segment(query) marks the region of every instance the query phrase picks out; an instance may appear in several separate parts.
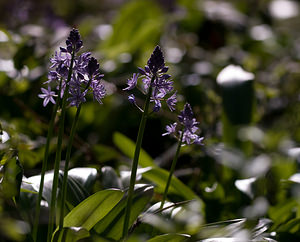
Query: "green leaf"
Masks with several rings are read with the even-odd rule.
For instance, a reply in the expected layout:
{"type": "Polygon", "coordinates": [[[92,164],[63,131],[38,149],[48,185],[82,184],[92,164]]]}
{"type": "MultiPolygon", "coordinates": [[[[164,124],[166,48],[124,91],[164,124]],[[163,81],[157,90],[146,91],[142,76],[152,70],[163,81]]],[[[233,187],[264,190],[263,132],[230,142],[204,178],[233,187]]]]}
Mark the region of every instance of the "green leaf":
{"type": "MultiPolygon", "coordinates": [[[[67,200],[68,204],[73,205],[70,207],[78,205],[81,201],[82,201],[89,196],[89,194],[87,190],[82,186],[80,182],[71,176],[68,176],[67,185],[68,192],[67,195],[67,200]]],[[[51,171],[47,173],[46,172],[44,182],[43,197],[49,204],[51,200],[52,183],[53,179],[53,171],[51,171]]],[[[36,175],[36,176],[29,177],[26,181],[32,184],[32,186],[36,189],[37,193],[39,188],[40,182],[40,175],[36,175]]],[[[60,170],[59,177],[59,186],[62,182],[63,176],[63,172],[61,171],[60,170]]]]}
{"type": "Polygon", "coordinates": [[[96,157],[97,155],[97,160],[102,163],[115,159],[119,158],[120,154],[117,150],[109,146],[97,144],[93,146],[93,152],[94,150],[96,157]]]}
{"type": "Polygon", "coordinates": [[[293,210],[294,211],[299,205],[298,201],[292,198],[291,199],[283,201],[284,202],[279,203],[276,205],[269,208],[268,214],[271,220],[272,219],[274,221],[274,225],[272,227],[273,229],[277,229],[281,224],[284,224],[292,219],[293,219],[294,214],[293,210]]]}
{"type": "Polygon", "coordinates": [[[144,53],[151,45],[151,50],[154,44],[158,41],[165,24],[164,17],[160,7],[155,2],[148,0],[141,1],[130,1],[122,7],[113,25],[113,31],[109,38],[104,41],[101,45],[101,49],[102,51],[108,59],[113,59],[117,57],[122,53],[126,52],[133,53],[144,53]],[[132,16],[136,16],[133,19],[132,16]]]}
{"type": "Polygon", "coordinates": [[[113,168],[109,166],[105,166],[101,168],[101,182],[102,186],[106,189],[111,188],[117,188],[122,189],[122,187],[123,187],[120,179],[117,175],[117,174],[113,168]]]}
{"type": "Polygon", "coordinates": [[[22,188],[21,187],[20,191],[26,193],[38,194],[38,192],[32,191],[28,189],[22,188]]]}
{"type": "Polygon", "coordinates": [[[56,242],[70,242],[77,241],[79,240],[90,236],[89,232],[85,229],[80,227],[70,227],[66,228],[62,228],[61,230],[56,230],[53,234],[51,241],[56,242]]]}
{"type": "MultiPolygon", "coordinates": [[[[127,156],[132,159],[133,159],[135,148],[135,142],[134,142],[130,139],[124,135],[118,132],[115,132],[113,136],[113,140],[115,145],[127,156]]],[[[142,149],[141,150],[139,158],[139,165],[143,167],[147,167],[149,166],[154,167],[156,166],[152,158],[142,149]]]]}
{"type": "Polygon", "coordinates": [[[20,193],[20,189],[22,181],[23,173],[23,169],[19,161],[17,156],[15,156],[6,161],[5,165],[3,167],[2,174],[3,172],[3,177],[0,184],[0,192],[5,196],[3,197],[9,198],[18,197],[20,193]]]}
{"type": "Polygon", "coordinates": [[[123,193],[121,190],[112,189],[100,191],[92,195],[86,199],[78,205],[73,209],[71,211],[64,219],[64,227],[80,227],[84,228],[89,231],[92,227],[108,213],[121,199],[123,195],[123,193]]]}
{"type": "MultiPolygon", "coordinates": [[[[67,185],[67,196],[66,198],[67,202],[73,206],[75,206],[77,205],[89,196],[89,192],[82,186],[80,182],[75,179],[71,176],[68,176],[67,185]]],[[[59,177],[59,187],[61,187],[63,178],[63,176],[62,172],[60,172],[59,177]]]]}
{"type": "MultiPolygon", "coordinates": [[[[229,237],[235,232],[243,230],[245,226],[246,220],[247,219],[232,219],[234,220],[219,221],[217,222],[204,225],[201,229],[199,229],[197,237],[204,238],[209,238],[214,239],[219,238],[221,239],[216,241],[224,241],[224,237],[232,238],[233,237],[229,237]]],[[[207,242],[210,240],[202,240],[207,242]]]]}
{"type": "MultiPolygon", "coordinates": [[[[168,178],[169,172],[161,168],[152,168],[150,169],[145,171],[142,175],[144,178],[156,184],[157,186],[157,190],[161,193],[164,191],[166,184],[168,178]]],[[[180,196],[185,200],[189,200],[196,199],[200,201],[202,200],[187,186],[174,176],[173,175],[172,180],[169,189],[169,193],[172,193],[180,196]]]]}
{"type": "Polygon", "coordinates": [[[81,184],[86,190],[90,191],[95,182],[97,178],[97,169],[93,168],[85,167],[79,167],[71,169],[68,172],[68,176],[72,177],[73,178],[81,184]]]}
{"type": "Polygon", "coordinates": [[[190,236],[191,235],[183,234],[163,234],[165,235],[160,235],[153,238],[149,240],[146,241],[149,242],[166,242],[170,241],[175,242],[187,241],[190,236]]]}
{"type": "Polygon", "coordinates": [[[277,231],[279,232],[283,232],[296,233],[300,231],[300,218],[295,218],[280,226],[277,231]]]}
{"type": "MultiPolygon", "coordinates": [[[[127,202],[127,194],[105,217],[96,224],[94,228],[97,233],[101,236],[112,239],[116,240],[120,240],[122,235],[123,225],[125,214],[125,210],[127,202]]],[[[153,195],[153,186],[149,185],[140,184],[135,186],[135,191],[134,191],[132,207],[134,208],[131,212],[130,216],[129,225],[131,226],[137,218],[144,210],[147,205],[151,199],[153,195]]]]}

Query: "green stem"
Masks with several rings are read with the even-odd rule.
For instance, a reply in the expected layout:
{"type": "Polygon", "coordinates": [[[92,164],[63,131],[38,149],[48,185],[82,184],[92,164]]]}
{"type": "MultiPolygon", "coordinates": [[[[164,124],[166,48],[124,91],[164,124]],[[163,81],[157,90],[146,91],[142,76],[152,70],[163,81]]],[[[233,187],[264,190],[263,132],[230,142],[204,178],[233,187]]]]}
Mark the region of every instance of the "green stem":
{"type": "Polygon", "coordinates": [[[81,108],[81,103],[80,105],[77,109],[75,117],[72,124],[71,131],[69,139],[66,153],[66,157],[64,171],[62,187],[62,193],[60,204],[60,212],[59,229],[62,229],[63,227],[64,213],[64,206],[66,198],[67,188],[67,181],[69,165],[70,157],[74,136],[76,129],[80,112],[81,108]]]}
{"type": "Polygon", "coordinates": [[[142,117],[140,123],[136,144],[135,150],[132,167],[130,180],[130,184],[128,192],[127,205],[125,209],[125,215],[123,227],[123,238],[125,238],[126,237],[128,233],[130,216],[133,197],[134,188],[136,179],[136,175],[138,164],[139,156],[143,138],[143,136],[148,115],[149,106],[150,102],[150,98],[152,93],[152,84],[155,78],[155,75],[151,80],[150,86],[147,95],[146,100],[144,106],[142,117]]]}
{"type": "MultiPolygon", "coordinates": [[[[57,194],[59,175],[59,168],[61,159],[62,143],[63,136],[64,130],[64,124],[65,116],[66,102],[65,93],[62,102],[62,109],[59,126],[59,131],[57,141],[57,147],[55,160],[54,169],[54,173],[52,187],[51,197],[50,210],[50,214],[48,228],[48,240],[46,241],[50,242],[53,229],[55,221],[56,205],[57,194]]],[[[68,85],[65,90],[68,91],[68,85]]]]}
{"type": "Polygon", "coordinates": [[[44,185],[44,180],[46,169],[47,171],[49,152],[50,142],[52,138],[54,126],[55,119],[59,104],[58,105],[59,101],[58,99],[57,101],[54,107],[53,106],[53,111],[50,122],[47,137],[45,148],[44,158],[43,161],[41,175],[39,191],[38,195],[38,199],[36,205],[36,209],[34,225],[33,230],[33,241],[37,241],[38,226],[40,214],[40,205],[42,198],[43,189],[44,185]]]}
{"type": "Polygon", "coordinates": [[[178,158],[180,150],[182,144],[183,134],[184,133],[183,130],[181,132],[180,139],[179,139],[177,148],[175,156],[172,162],[171,168],[169,174],[166,186],[164,192],[162,201],[160,206],[160,210],[163,209],[164,204],[166,199],[169,187],[170,186],[172,177],[175,170],[176,165],[178,158]]]}
{"type": "Polygon", "coordinates": [[[59,167],[61,159],[62,145],[63,136],[64,130],[64,125],[66,109],[66,101],[69,88],[69,85],[67,85],[71,78],[74,60],[75,54],[73,51],[70,65],[67,82],[66,83],[66,87],[64,91],[62,102],[62,107],[60,119],[59,124],[59,128],[57,142],[57,148],[54,167],[54,174],[53,179],[51,196],[50,211],[49,221],[48,228],[47,242],[51,242],[51,236],[53,231],[55,216],[56,200],[57,196],[57,192],[59,175],[59,167]]]}
{"type": "MultiPolygon", "coordinates": [[[[59,229],[62,229],[63,227],[64,215],[64,207],[66,198],[67,190],[67,183],[69,164],[72,147],[73,142],[76,129],[80,113],[82,104],[80,103],[79,107],[77,109],[75,117],[72,124],[71,130],[66,153],[65,165],[64,170],[63,180],[62,187],[62,193],[60,204],[60,212],[59,229]]],[[[92,81],[92,77],[91,76],[88,83],[86,86],[84,91],[86,91],[89,87],[92,81]]]]}

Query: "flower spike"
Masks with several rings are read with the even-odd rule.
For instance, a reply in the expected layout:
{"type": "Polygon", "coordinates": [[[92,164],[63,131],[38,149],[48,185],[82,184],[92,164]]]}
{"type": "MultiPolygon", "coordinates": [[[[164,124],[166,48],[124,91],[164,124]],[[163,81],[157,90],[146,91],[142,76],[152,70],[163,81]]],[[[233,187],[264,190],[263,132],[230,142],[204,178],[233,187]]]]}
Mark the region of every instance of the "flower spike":
{"type": "Polygon", "coordinates": [[[195,144],[202,145],[202,140],[203,142],[204,137],[201,137],[197,134],[199,130],[198,126],[199,124],[194,117],[194,115],[191,107],[189,103],[186,103],[183,110],[182,110],[178,116],[178,120],[182,127],[182,130],[176,132],[177,123],[172,124],[166,126],[166,133],[162,134],[162,136],[168,135],[172,135],[178,139],[181,135],[182,133],[182,144],[195,144]]]}
{"type": "Polygon", "coordinates": [[[134,73],[132,78],[128,79],[127,83],[128,87],[127,87],[122,90],[131,90],[138,85],[137,84],[139,77],[141,77],[142,84],[143,88],[142,92],[143,94],[147,93],[151,84],[152,91],[151,95],[150,100],[153,104],[153,112],[157,112],[161,109],[162,105],[162,101],[165,101],[170,110],[174,112],[177,100],[176,97],[176,92],[172,93],[173,91],[173,81],[169,80],[171,76],[165,73],[169,70],[165,65],[164,57],[161,48],[157,45],[147,62],[147,64],[143,69],[139,67],[138,70],[139,74],[134,73]]]}

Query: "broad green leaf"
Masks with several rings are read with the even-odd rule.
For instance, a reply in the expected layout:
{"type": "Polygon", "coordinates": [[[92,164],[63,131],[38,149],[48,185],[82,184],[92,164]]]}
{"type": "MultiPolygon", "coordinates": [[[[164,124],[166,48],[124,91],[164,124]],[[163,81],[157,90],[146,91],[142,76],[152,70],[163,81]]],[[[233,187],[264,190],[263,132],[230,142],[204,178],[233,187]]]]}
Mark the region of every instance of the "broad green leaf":
{"type": "Polygon", "coordinates": [[[101,182],[102,186],[106,189],[111,188],[115,188],[122,189],[123,187],[120,179],[117,175],[117,174],[113,168],[109,166],[105,166],[101,168],[101,182]]]}
{"type": "Polygon", "coordinates": [[[97,155],[97,160],[102,163],[115,159],[119,158],[120,154],[117,150],[109,146],[97,144],[93,146],[93,152],[94,150],[96,157],[97,155]]]}
{"type": "MultiPolygon", "coordinates": [[[[228,240],[235,232],[243,230],[245,228],[246,220],[247,219],[232,219],[234,220],[219,221],[217,222],[204,225],[201,229],[198,230],[198,237],[203,238],[210,238],[215,239],[220,236],[220,240],[217,241],[223,241],[223,237],[228,237],[228,240]]],[[[202,240],[205,241],[207,240],[202,240]]]]}
{"type": "MultiPolygon", "coordinates": [[[[80,184],[80,182],[75,179],[71,176],[68,176],[67,185],[68,192],[67,193],[67,201],[70,205],[75,206],[79,204],[82,201],[89,196],[89,194],[87,190],[80,184]]],[[[49,203],[50,203],[51,199],[52,183],[53,179],[53,171],[52,171],[45,173],[44,183],[43,196],[45,200],[49,203]]],[[[36,176],[29,177],[26,181],[32,184],[32,185],[37,192],[39,191],[40,181],[40,175],[36,175],[36,176]]],[[[61,171],[60,170],[59,177],[59,186],[62,182],[63,176],[63,172],[61,171]]]]}
{"type": "MultiPolygon", "coordinates": [[[[18,201],[18,206],[20,210],[25,211],[29,216],[33,216],[31,215],[34,214],[35,205],[37,201],[37,195],[38,193],[31,183],[27,182],[27,180],[24,176],[23,178],[20,191],[20,197],[18,201]]],[[[25,217],[25,212],[24,215],[25,217]]]]}
{"type": "Polygon", "coordinates": [[[104,41],[101,45],[101,49],[102,51],[108,59],[114,59],[124,52],[133,53],[143,53],[150,48],[149,46],[153,47],[153,44],[158,41],[165,23],[161,8],[154,2],[150,0],[145,0],[141,1],[130,1],[122,7],[113,24],[113,31],[109,38],[104,41]],[[133,19],[132,16],[136,16],[133,19]]]}
{"type": "Polygon", "coordinates": [[[295,218],[280,226],[277,231],[279,232],[283,232],[296,233],[300,231],[300,218],[295,218]]]}
{"type": "Polygon", "coordinates": [[[112,189],[100,191],[92,195],[86,199],[78,205],[73,209],[71,211],[64,219],[64,227],[80,227],[84,228],[89,231],[92,227],[106,215],[121,199],[123,195],[123,193],[121,190],[112,189]]]}
{"type": "Polygon", "coordinates": [[[97,169],[88,167],[75,167],[77,168],[70,169],[68,172],[68,176],[72,177],[73,178],[81,184],[86,190],[90,191],[96,180],[97,176],[97,169]]]}
{"type": "Polygon", "coordinates": [[[149,242],[167,242],[171,241],[174,242],[178,242],[187,241],[190,236],[191,235],[183,234],[162,234],[164,235],[160,235],[146,241],[149,242]]]}
{"type": "MultiPolygon", "coordinates": [[[[130,139],[124,135],[118,132],[115,132],[113,136],[113,140],[115,145],[127,156],[133,160],[135,148],[135,143],[130,139]]],[[[156,166],[154,163],[152,158],[142,149],[141,150],[139,158],[139,165],[140,165],[143,167],[153,166],[152,167],[156,166]]]]}
{"type": "MultiPolygon", "coordinates": [[[[89,194],[87,190],[82,186],[80,182],[79,182],[71,176],[68,176],[67,185],[67,196],[66,198],[68,202],[74,206],[75,206],[89,196],[89,194]]],[[[63,185],[62,184],[63,176],[60,172],[59,181],[59,186],[63,185]]]]}
{"type": "MultiPolygon", "coordinates": [[[[148,180],[156,184],[157,186],[158,191],[162,193],[164,191],[169,174],[169,172],[161,168],[152,168],[141,174],[143,177],[148,180]]],[[[169,189],[169,193],[172,193],[180,196],[186,200],[189,200],[196,199],[200,201],[202,200],[187,186],[174,176],[173,175],[172,180],[169,189]]]]}
{"type": "MultiPolygon", "coordinates": [[[[97,233],[101,236],[112,239],[116,240],[120,240],[122,235],[123,229],[123,223],[125,215],[125,210],[127,202],[127,194],[105,217],[96,224],[94,228],[97,233]]],[[[132,208],[130,216],[129,225],[131,226],[145,208],[151,199],[153,195],[153,186],[149,185],[140,184],[135,186],[135,190],[134,192],[133,199],[132,208]]]]}
{"type": "Polygon", "coordinates": [[[80,227],[67,227],[60,230],[56,230],[53,235],[51,241],[56,242],[70,242],[77,241],[90,236],[89,232],[85,229],[80,227]]]}

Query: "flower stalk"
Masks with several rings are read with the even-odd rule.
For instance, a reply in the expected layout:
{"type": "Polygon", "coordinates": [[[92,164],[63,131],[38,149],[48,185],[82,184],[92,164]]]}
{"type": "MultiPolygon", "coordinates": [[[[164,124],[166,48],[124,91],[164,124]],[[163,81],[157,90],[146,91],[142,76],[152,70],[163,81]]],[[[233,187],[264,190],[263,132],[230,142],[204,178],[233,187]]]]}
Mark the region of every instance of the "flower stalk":
{"type": "MultiPolygon", "coordinates": [[[[127,236],[129,228],[129,223],[132,204],[134,188],[136,179],[136,176],[140,151],[142,144],[143,137],[147,120],[150,101],[150,99],[152,92],[152,87],[150,84],[148,91],[145,102],[141,120],[140,123],[135,150],[131,171],[130,184],[128,192],[127,205],[125,209],[125,215],[123,227],[123,239],[127,236]]],[[[151,84],[154,81],[155,77],[154,75],[151,80],[151,84]]]]}
{"type": "Polygon", "coordinates": [[[40,212],[42,196],[44,185],[44,181],[45,173],[47,169],[48,165],[49,151],[50,144],[53,134],[55,118],[57,113],[58,107],[58,102],[54,105],[49,127],[45,148],[44,157],[42,167],[40,183],[39,191],[38,195],[38,199],[36,204],[35,217],[33,229],[33,241],[37,241],[38,227],[40,212]]]}
{"type": "MultiPolygon", "coordinates": [[[[66,154],[65,164],[64,171],[61,196],[60,207],[60,214],[59,225],[59,229],[62,229],[63,227],[64,213],[64,207],[66,199],[67,189],[67,183],[69,164],[70,158],[74,137],[78,122],[81,109],[82,105],[82,103],[80,103],[80,104],[76,111],[75,117],[72,124],[70,135],[68,142],[68,144],[66,154]]],[[[89,87],[92,81],[92,77],[91,77],[84,91],[88,90],[89,87]]]]}
{"type": "MultiPolygon", "coordinates": [[[[65,115],[66,111],[67,96],[69,88],[69,85],[66,85],[63,96],[62,100],[61,109],[61,114],[59,124],[59,128],[57,142],[57,147],[55,160],[54,169],[54,173],[52,187],[51,199],[50,208],[49,222],[48,227],[48,231],[47,242],[51,242],[51,237],[53,230],[55,217],[55,213],[56,201],[58,184],[59,172],[59,167],[61,159],[62,145],[63,136],[64,130],[65,115]]],[[[68,75],[67,83],[69,82],[71,78],[74,60],[75,56],[75,52],[73,51],[70,65],[68,75]]]]}
{"type": "Polygon", "coordinates": [[[183,136],[184,133],[183,130],[181,132],[180,139],[179,139],[175,155],[170,169],[168,178],[164,192],[162,201],[161,202],[160,209],[163,209],[164,204],[166,199],[169,187],[170,186],[172,177],[175,170],[175,169],[179,155],[182,144],[183,136]]]}
{"type": "Polygon", "coordinates": [[[179,155],[181,146],[186,145],[194,144],[203,145],[202,141],[203,141],[204,137],[202,137],[197,134],[199,132],[198,123],[194,117],[194,115],[190,104],[186,103],[183,109],[178,116],[179,125],[181,125],[181,129],[177,130],[178,123],[176,122],[172,124],[166,126],[166,133],[162,134],[162,136],[169,135],[173,136],[178,140],[178,144],[175,156],[174,156],[168,178],[160,207],[161,212],[162,211],[167,195],[169,187],[171,183],[172,176],[175,170],[176,165],[179,155]]]}
{"type": "MultiPolygon", "coordinates": [[[[48,227],[47,241],[50,241],[55,221],[55,217],[60,229],[63,227],[64,209],[65,199],[66,201],[68,171],[71,152],[74,137],[78,121],[82,103],[86,101],[86,96],[90,91],[95,99],[98,103],[102,104],[102,100],[106,94],[105,87],[101,81],[103,74],[100,74],[99,65],[96,59],[92,57],[90,52],[85,52],[77,56],[78,52],[83,45],[78,29],[72,29],[66,41],[66,48],[60,46],[60,51],[55,53],[54,57],[50,59],[51,64],[48,79],[44,84],[48,85],[47,89],[41,88],[42,93],[37,96],[43,99],[43,107],[50,103],[56,104],[52,123],[50,124],[49,137],[47,141],[45,159],[48,160],[49,144],[53,129],[55,115],[59,106],[61,107],[61,113],[59,121],[59,127],[57,141],[57,145],[51,194],[49,222],[48,227]],[[64,132],[65,118],[67,106],[77,106],[77,111],[72,125],[70,137],[68,141],[65,166],[62,185],[60,191],[60,207],[56,201],[59,182],[59,170],[61,159],[63,136],[64,132]],[[58,93],[50,88],[56,86],[58,93]],[[60,208],[60,212],[55,213],[56,208],[60,208]],[[57,100],[55,101],[56,96],[57,100]]],[[[39,198],[40,203],[43,189],[44,175],[48,165],[44,161],[39,198]]],[[[35,222],[34,235],[35,241],[37,236],[37,230],[39,214],[40,209],[37,204],[37,217],[35,222]]]]}
{"type": "Polygon", "coordinates": [[[66,153],[66,157],[64,170],[63,181],[61,191],[62,191],[61,194],[60,208],[59,225],[59,229],[62,229],[63,227],[64,213],[64,207],[66,198],[67,190],[67,183],[69,164],[71,151],[75,133],[81,109],[81,103],[80,105],[77,109],[75,117],[72,124],[71,131],[69,139],[66,153]]]}
{"type": "Polygon", "coordinates": [[[164,57],[160,47],[156,46],[153,52],[147,62],[147,64],[144,69],[139,68],[139,74],[134,73],[132,78],[127,80],[127,87],[122,90],[131,90],[136,87],[139,89],[137,85],[139,76],[141,73],[142,80],[142,84],[143,88],[142,93],[146,95],[146,97],[143,109],[139,107],[135,101],[135,96],[132,94],[128,96],[128,100],[133,104],[138,107],[139,110],[142,111],[142,115],[139,127],[136,144],[132,166],[131,172],[130,183],[128,193],[127,201],[127,205],[125,209],[125,215],[124,220],[122,236],[124,240],[128,234],[130,218],[133,196],[139,157],[146,123],[148,116],[153,112],[158,112],[162,106],[161,101],[165,101],[171,111],[173,111],[177,101],[176,98],[176,91],[171,97],[167,98],[173,90],[173,82],[169,79],[171,76],[165,73],[169,70],[165,65],[164,57]],[[151,101],[154,104],[151,112],[149,112],[149,107],[151,101]]]}

